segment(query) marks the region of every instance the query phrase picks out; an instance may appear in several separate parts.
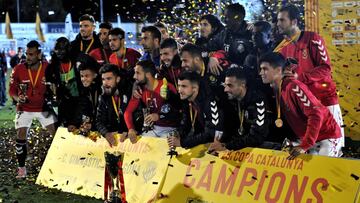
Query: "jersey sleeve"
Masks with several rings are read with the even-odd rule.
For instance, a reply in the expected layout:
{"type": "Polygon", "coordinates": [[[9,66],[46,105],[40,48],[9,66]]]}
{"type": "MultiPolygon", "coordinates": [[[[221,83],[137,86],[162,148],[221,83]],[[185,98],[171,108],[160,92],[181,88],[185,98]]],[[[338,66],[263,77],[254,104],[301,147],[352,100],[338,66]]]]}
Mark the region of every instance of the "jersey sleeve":
{"type": "Polygon", "coordinates": [[[301,86],[297,84],[292,84],[291,88],[289,91],[292,99],[297,107],[297,112],[302,112],[307,119],[305,135],[303,137],[300,144],[300,147],[307,150],[314,145],[318,137],[323,119],[324,119],[323,114],[323,106],[315,97],[306,86],[301,86]]]}
{"type": "Polygon", "coordinates": [[[313,62],[314,68],[307,72],[305,72],[300,75],[299,76],[299,80],[302,81],[307,84],[307,81],[318,81],[322,80],[325,76],[330,76],[331,78],[331,67],[330,60],[325,44],[324,39],[319,35],[315,33],[314,33],[313,37],[309,38],[311,39],[309,43],[309,54],[313,62]]]}
{"type": "Polygon", "coordinates": [[[133,120],[133,112],[135,111],[138,106],[140,102],[140,100],[135,98],[136,97],[132,97],[128,105],[124,114],[124,118],[126,125],[129,130],[131,129],[135,129],[135,126],[133,120]]]}

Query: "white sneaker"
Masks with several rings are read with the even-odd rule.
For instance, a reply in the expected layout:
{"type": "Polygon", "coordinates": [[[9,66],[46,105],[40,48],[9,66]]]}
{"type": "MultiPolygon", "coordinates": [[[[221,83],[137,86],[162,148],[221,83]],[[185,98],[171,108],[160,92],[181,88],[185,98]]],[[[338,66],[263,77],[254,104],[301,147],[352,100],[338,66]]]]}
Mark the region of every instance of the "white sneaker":
{"type": "Polygon", "coordinates": [[[19,179],[26,178],[27,174],[26,167],[18,167],[18,172],[16,178],[19,179]]]}

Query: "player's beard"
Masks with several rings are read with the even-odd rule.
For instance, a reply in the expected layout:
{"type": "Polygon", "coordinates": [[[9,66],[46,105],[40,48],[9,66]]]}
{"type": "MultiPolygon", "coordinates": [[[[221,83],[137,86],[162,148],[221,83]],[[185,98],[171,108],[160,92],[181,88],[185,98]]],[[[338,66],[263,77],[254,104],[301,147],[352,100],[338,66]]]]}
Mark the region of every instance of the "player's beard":
{"type": "Polygon", "coordinates": [[[113,46],[109,45],[110,48],[112,52],[116,52],[120,50],[121,46],[117,47],[119,48],[113,48],[116,46],[112,45],[113,46]]]}
{"type": "Polygon", "coordinates": [[[117,86],[113,87],[106,87],[102,86],[102,87],[104,94],[110,96],[114,94],[117,88],[115,87],[117,86]]]}
{"type": "Polygon", "coordinates": [[[41,61],[39,59],[35,61],[30,61],[26,60],[26,65],[29,67],[31,67],[37,64],[39,62],[37,61],[41,61]]]}
{"type": "Polygon", "coordinates": [[[194,93],[193,93],[189,95],[184,95],[184,97],[182,97],[181,93],[180,95],[181,100],[188,100],[192,97],[194,93]]]}
{"type": "Polygon", "coordinates": [[[146,85],[148,81],[146,77],[144,77],[144,79],[140,81],[136,81],[137,85],[142,86],[146,85]]]}

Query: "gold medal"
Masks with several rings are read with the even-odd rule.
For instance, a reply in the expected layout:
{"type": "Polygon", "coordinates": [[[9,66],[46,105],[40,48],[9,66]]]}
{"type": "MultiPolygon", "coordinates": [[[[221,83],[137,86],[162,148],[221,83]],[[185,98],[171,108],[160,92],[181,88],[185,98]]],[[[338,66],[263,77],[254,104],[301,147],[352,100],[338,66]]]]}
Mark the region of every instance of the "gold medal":
{"type": "Polygon", "coordinates": [[[243,135],[244,134],[244,130],[243,127],[240,127],[238,130],[239,135],[243,135]]]}
{"type": "Polygon", "coordinates": [[[275,123],[276,127],[280,128],[281,127],[283,126],[283,122],[282,119],[278,118],[279,119],[276,119],[275,123]]]}
{"type": "Polygon", "coordinates": [[[277,114],[277,120],[276,118],[275,123],[276,127],[281,128],[283,126],[283,122],[281,118],[281,109],[280,107],[281,103],[280,105],[281,101],[280,103],[281,98],[281,94],[282,80],[281,80],[279,85],[278,86],[278,93],[276,94],[276,98],[277,114]]]}

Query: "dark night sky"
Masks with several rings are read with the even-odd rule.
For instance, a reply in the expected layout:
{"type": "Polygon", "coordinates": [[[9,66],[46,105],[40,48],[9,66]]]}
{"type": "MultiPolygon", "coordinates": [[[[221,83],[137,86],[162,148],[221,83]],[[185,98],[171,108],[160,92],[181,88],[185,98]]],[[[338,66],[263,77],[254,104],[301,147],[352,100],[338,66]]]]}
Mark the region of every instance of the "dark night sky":
{"type": "MultiPolygon", "coordinates": [[[[60,22],[64,21],[67,12],[71,11],[73,20],[74,23],[81,15],[87,13],[94,15],[95,19],[100,21],[100,0],[19,0],[20,4],[20,22],[35,22],[35,14],[37,9],[36,5],[39,5],[39,9],[42,22],[60,22]],[[53,11],[56,13],[49,16],[48,11],[53,11]]],[[[162,12],[170,11],[176,4],[178,0],[135,0],[103,0],[104,6],[104,21],[116,21],[116,14],[119,13],[123,22],[141,21],[141,19],[145,19],[150,22],[154,22],[159,14],[161,8],[162,12]]],[[[4,23],[5,15],[5,11],[9,11],[11,22],[17,22],[16,4],[16,0],[0,0],[0,21],[4,23]]]]}

